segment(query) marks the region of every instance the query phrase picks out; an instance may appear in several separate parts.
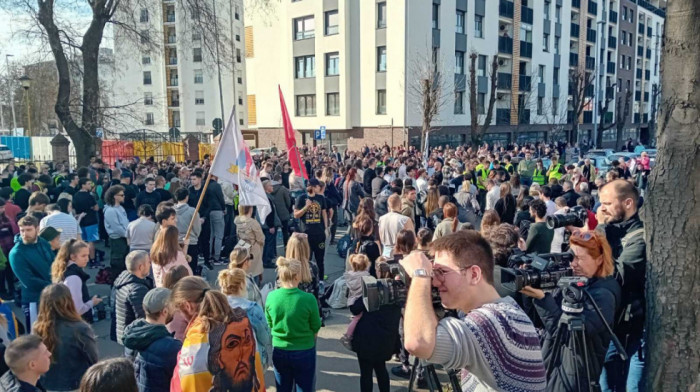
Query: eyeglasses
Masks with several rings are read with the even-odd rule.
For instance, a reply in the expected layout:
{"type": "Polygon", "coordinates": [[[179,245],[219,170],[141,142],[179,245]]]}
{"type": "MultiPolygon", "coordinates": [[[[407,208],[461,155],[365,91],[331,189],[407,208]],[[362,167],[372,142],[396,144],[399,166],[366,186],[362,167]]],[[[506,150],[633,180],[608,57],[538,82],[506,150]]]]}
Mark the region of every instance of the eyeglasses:
{"type": "Polygon", "coordinates": [[[433,268],[433,277],[435,277],[440,283],[444,283],[445,279],[445,275],[447,275],[451,273],[460,273],[474,266],[475,265],[469,265],[458,270],[448,269],[447,270],[440,268],[433,268]]]}

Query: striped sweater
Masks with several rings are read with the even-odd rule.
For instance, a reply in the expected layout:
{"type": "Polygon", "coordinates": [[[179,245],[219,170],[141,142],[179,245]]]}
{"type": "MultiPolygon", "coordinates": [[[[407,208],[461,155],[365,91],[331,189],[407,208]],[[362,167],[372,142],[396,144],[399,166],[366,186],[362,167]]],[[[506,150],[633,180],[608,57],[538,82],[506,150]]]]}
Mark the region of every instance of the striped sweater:
{"type": "Polygon", "coordinates": [[[461,373],[461,385],[463,391],[542,391],[546,388],[545,370],[538,336],[532,322],[511,297],[505,297],[496,302],[484,305],[459,318],[446,318],[440,321],[438,325],[434,352],[428,362],[440,364],[449,369],[463,369],[461,373]]]}

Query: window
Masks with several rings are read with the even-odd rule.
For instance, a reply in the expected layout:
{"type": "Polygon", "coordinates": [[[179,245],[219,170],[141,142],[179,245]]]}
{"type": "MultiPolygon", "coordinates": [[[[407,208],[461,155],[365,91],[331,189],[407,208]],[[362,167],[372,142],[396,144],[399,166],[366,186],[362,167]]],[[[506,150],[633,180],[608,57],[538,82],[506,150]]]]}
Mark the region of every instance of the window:
{"type": "Polygon", "coordinates": [[[235,5],[235,12],[234,16],[236,20],[240,20],[240,9],[238,5],[235,5]]]}
{"type": "Polygon", "coordinates": [[[456,51],[455,54],[455,74],[460,74],[460,75],[464,74],[464,52],[462,51],[456,51]]]}
{"type": "Polygon", "coordinates": [[[386,47],[384,46],[379,46],[381,47],[377,47],[377,71],[380,72],[386,72],[386,47]]]}
{"type": "Polygon", "coordinates": [[[464,114],[464,92],[460,91],[455,92],[454,114],[464,114]]]}
{"type": "Polygon", "coordinates": [[[201,33],[193,33],[192,36],[192,41],[194,42],[201,41],[201,33]]]}
{"type": "Polygon", "coordinates": [[[465,15],[464,11],[458,11],[460,10],[456,11],[456,33],[464,34],[465,32],[465,15]]]}
{"type": "Polygon", "coordinates": [[[146,117],[144,123],[146,125],[154,125],[154,114],[152,113],[146,113],[146,117]]]}
{"type": "Polygon", "coordinates": [[[328,93],[326,96],[326,114],[329,116],[336,116],[340,115],[339,98],[339,93],[328,93]]]}
{"type": "Polygon", "coordinates": [[[193,48],[193,61],[196,62],[202,62],[202,48],[193,48]]]}
{"type": "Polygon", "coordinates": [[[377,114],[386,114],[386,90],[377,90],[377,114]]]}
{"type": "Polygon", "coordinates": [[[149,41],[149,31],[147,30],[142,30],[140,33],[140,43],[143,44],[147,44],[149,41]]]}
{"type": "Polygon", "coordinates": [[[144,105],[148,106],[153,105],[153,97],[151,92],[145,92],[144,95],[144,105]]]}
{"type": "Polygon", "coordinates": [[[338,10],[329,11],[325,12],[325,34],[326,36],[338,34],[338,10]]]}
{"type": "Polygon", "coordinates": [[[303,17],[294,19],[294,30],[295,40],[300,40],[307,39],[315,37],[315,24],[313,16],[307,16],[303,17]]]}
{"type": "Polygon", "coordinates": [[[627,21],[627,17],[628,9],[626,6],[623,6],[622,17],[623,20],[626,21],[627,21]]]}
{"type": "Polygon", "coordinates": [[[549,34],[547,33],[543,33],[543,51],[548,52],[549,52],[549,34]]]}
{"type": "Polygon", "coordinates": [[[140,22],[143,23],[147,23],[149,20],[149,14],[148,9],[141,9],[140,14],[140,22]]]}
{"type": "Polygon", "coordinates": [[[195,69],[194,72],[194,83],[197,84],[202,84],[203,82],[203,71],[200,69],[195,69]]]}
{"type": "Polygon", "coordinates": [[[483,16],[479,15],[475,15],[475,37],[478,38],[483,38],[483,16]]]}
{"type": "Polygon", "coordinates": [[[296,98],[296,115],[302,117],[308,117],[316,115],[316,99],[315,95],[297,95],[296,98]]]}
{"type": "Polygon", "coordinates": [[[539,65],[538,70],[538,79],[539,83],[545,83],[545,76],[546,70],[545,65],[539,65]]]}
{"type": "Polygon", "coordinates": [[[195,105],[203,105],[204,103],[204,91],[200,91],[202,90],[198,91],[195,91],[195,105]]]}
{"type": "Polygon", "coordinates": [[[556,37],[555,35],[554,44],[555,54],[560,54],[560,37],[556,37]]]}
{"type": "Polygon", "coordinates": [[[310,78],[315,77],[315,56],[301,56],[295,58],[295,67],[296,71],[295,74],[297,79],[306,78],[310,78]]]}
{"type": "Polygon", "coordinates": [[[558,85],[559,83],[559,67],[555,67],[553,70],[553,84],[558,85]]]}
{"type": "Polygon", "coordinates": [[[550,13],[551,5],[550,1],[545,1],[544,4],[544,15],[546,20],[552,19],[550,17],[550,13]]]}
{"type": "Polygon", "coordinates": [[[478,93],[477,96],[477,108],[478,114],[485,114],[485,93],[478,93]]]}
{"type": "Polygon", "coordinates": [[[147,65],[151,64],[151,59],[150,55],[143,55],[142,58],[142,63],[143,65],[147,65]]]}
{"type": "Polygon", "coordinates": [[[560,98],[552,98],[552,109],[551,109],[553,117],[558,115],[559,99],[560,98]]]}
{"type": "Polygon", "coordinates": [[[530,26],[521,25],[520,34],[520,40],[525,42],[532,43],[532,31],[530,26]]]}
{"type": "Polygon", "coordinates": [[[386,28],[386,2],[380,2],[378,3],[377,4],[377,29],[386,28]]]}
{"type": "Polygon", "coordinates": [[[630,23],[634,23],[634,11],[635,10],[631,9],[629,11],[629,21],[630,23]]]}
{"type": "Polygon", "coordinates": [[[199,126],[204,126],[206,123],[205,116],[205,112],[201,111],[197,111],[199,112],[196,112],[196,125],[199,126]]]}
{"type": "Polygon", "coordinates": [[[236,61],[239,63],[243,62],[242,61],[242,57],[241,50],[240,48],[236,48],[236,61]]]}
{"type": "Polygon", "coordinates": [[[439,27],[439,4],[434,3],[432,6],[432,28],[434,29],[438,29],[439,27]]]}
{"type": "Polygon", "coordinates": [[[326,76],[339,76],[339,54],[337,51],[332,53],[326,53],[326,76]]]}
{"type": "Polygon", "coordinates": [[[617,80],[617,92],[621,92],[622,90],[622,80],[623,79],[619,78],[617,80]]]}
{"type": "Polygon", "coordinates": [[[240,34],[236,34],[235,36],[235,40],[238,42],[240,42],[241,38],[240,40],[240,34]]]}
{"type": "Polygon", "coordinates": [[[555,12],[555,19],[557,23],[561,23],[561,7],[560,5],[556,5],[555,12]]]}
{"type": "Polygon", "coordinates": [[[151,73],[150,71],[144,71],[143,74],[143,84],[146,85],[150,85],[152,84],[151,73]]]}
{"type": "Polygon", "coordinates": [[[537,100],[537,115],[543,115],[544,109],[544,98],[542,97],[538,97],[537,100]]]}
{"type": "Polygon", "coordinates": [[[485,55],[479,55],[477,58],[477,76],[486,77],[487,58],[485,55]]]}
{"type": "Polygon", "coordinates": [[[180,112],[178,111],[173,111],[172,116],[173,127],[180,127],[181,125],[180,116],[180,112]]]}

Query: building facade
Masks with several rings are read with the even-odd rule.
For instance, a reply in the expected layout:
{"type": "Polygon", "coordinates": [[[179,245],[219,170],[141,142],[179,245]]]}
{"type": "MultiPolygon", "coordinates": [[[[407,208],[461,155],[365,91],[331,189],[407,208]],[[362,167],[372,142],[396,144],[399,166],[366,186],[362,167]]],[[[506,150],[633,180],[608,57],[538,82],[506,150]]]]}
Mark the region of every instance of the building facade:
{"type": "Polygon", "coordinates": [[[212,132],[214,119],[221,118],[226,123],[233,108],[240,126],[246,127],[245,66],[243,59],[243,4],[241,0],[216,0],[216,15],[222,27],[217,33],[221,35],[220,45],[231,45],[227,48],[217,47],[226,56],[217,58],[214,37],[197,29],[192,21],[192,10],[183,6],[184,2],[169,0],[152,0],[152,6],[138,10],[132,10],[134,22],[140,30],[141,46],[131,38],[127,37],[127,32],[115,24],[114,33],[115,68],[121,74],[116,77],[113,95],[116,102],[131,106],[133,114],[107,131],[124,132],[139,129],[145,129],[165,133],[175,129],[183,134],[193,132],[208,134],[212,132]],[[143,40],[155,40],[151,46],[143,40]]]}
{"type": "MultiPolygon", "coordinates": [[[[420,144],[420,129],[422,124],[420,82],[433,67],[444,82],[444,98],[438,114],[431,124],[430,144],[460,144],[470,141],[471,105],[476,105],[480,124],[485,121],[490,95],[492,61],[497,61],[495,105],[486,141],[505,143],[564,139],[569,131],[573,114],[572,72],[580,72],[590,80],[583,97],[586,103],[578,119],[581,141],[594,141],[593,122],[609,126],[614,121],[617,100],[629,89],[632,93],[625,136],[643,139],[652,111],[652,85],[658,85],[659,48],[655,37],[663,32],[663,11],[660,4],[627,0],[604,0],[605,4],[590,0],[542,0],[490,1],[444,0],[418,1],[282,0],[264,15],[247,16],[246,21],[246,51],[248,123],[250,129],[257,129],[261,147],[284,144],[277,86],[281,87],[294,126],[303,142],[355,148],[365,144],[420,144]],[[611,101],[606,112],[594,117],[594,94],[598,90],[611,101]],[[470,102],[470,70],[472,55],[475,61],[475,103],[470,102]],[[313,141],[314,131],[325,126],[327,138],[321,141],[313,141]],[[634,10],[635,19],[620,17],[624,6],[634,10]],[[593,81],[597,71],[599,76],[597,85],[593,81]],[[624,46],[619,38],[625,32],[624,46]]],[[[616,126],[602,133],[607,145],[616,143],[616,126]]]]}

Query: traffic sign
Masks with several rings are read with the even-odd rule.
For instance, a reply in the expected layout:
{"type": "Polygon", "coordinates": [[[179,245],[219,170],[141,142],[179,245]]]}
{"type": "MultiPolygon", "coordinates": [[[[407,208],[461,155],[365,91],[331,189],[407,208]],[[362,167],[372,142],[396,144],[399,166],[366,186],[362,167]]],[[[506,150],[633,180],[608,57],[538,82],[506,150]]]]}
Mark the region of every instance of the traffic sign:
{"type": "Polygon", "coordinates": [[[99,138],[103,138],[104,136],[104,132],[103,128],[99,127],[95,129],[96,137],[99,138]]]}
{"type": "Polygon", "coordinates": [[[321,130],[315,130],[314,133],[314,140],[321,140],[321,130]]]}

